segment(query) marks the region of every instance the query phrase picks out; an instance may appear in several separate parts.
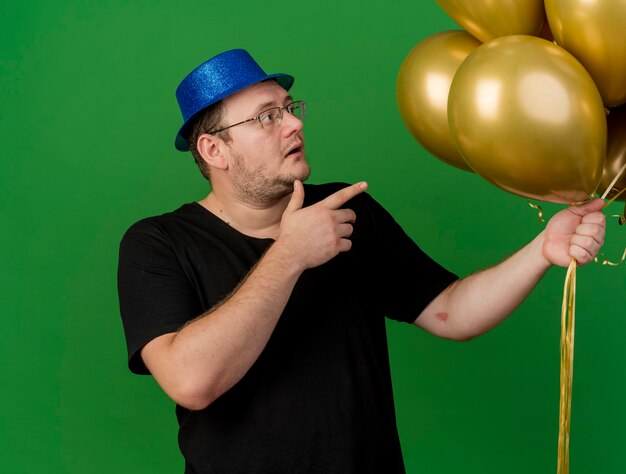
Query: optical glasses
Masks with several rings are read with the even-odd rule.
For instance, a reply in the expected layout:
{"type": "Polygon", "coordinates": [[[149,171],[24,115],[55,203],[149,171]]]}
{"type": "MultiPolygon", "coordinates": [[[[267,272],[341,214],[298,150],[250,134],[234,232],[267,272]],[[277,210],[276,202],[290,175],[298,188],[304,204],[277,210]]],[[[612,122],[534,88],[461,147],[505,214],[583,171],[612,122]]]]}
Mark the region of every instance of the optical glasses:
{"type": "Polygon", "coordinates": [[[299,100],[291,103],[283,107],[274,107],[261,112],[261,113],[256,116],[228,126],[207,132],[209,134],[214,134],[245,123],[256,121],[260,124],[262,128],[266,128],[270,129],[281,123],[283,116],[283,112],[285,111],[299,119],[302,120],[306,117],[306,105],[305,101],[299,100]]]}

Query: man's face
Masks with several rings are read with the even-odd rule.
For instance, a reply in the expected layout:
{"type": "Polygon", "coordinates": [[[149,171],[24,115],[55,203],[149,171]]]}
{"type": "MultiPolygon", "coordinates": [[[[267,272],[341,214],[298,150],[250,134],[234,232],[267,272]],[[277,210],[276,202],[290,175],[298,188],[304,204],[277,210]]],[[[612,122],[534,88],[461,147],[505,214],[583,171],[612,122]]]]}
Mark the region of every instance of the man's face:
{"type": "MultiPolygon", "coordinates": [[[[228,173],[234,190],[239,197],[247,201],[262,203],[278,199],[292,192],[294,179],[304,180],[310,175],[310,168],[306,160],[304,147],[303,124],[301,120],[283,110],[282,120],[273,126],[264,128],[255,120],[229,129],[231,140],[225,147],[225,154],[229,163],[228,173]]],[[[289,93],[274,81],[270,80],[253,85],[223,100],[225,112],[222,122],[227,125],[251,118],[272,107],[282,107],[294,101],[289,93]]]]}

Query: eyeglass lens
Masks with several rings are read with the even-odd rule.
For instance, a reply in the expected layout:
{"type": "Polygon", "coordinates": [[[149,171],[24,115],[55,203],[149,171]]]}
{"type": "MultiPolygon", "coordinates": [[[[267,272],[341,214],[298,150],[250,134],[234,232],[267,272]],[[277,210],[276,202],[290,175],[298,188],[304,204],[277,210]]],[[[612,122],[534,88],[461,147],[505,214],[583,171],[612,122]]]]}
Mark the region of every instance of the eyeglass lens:
{"type": "Polygon", "coordinates": [[[284,107],[277,107],[266,111],[259,115],[259,122],[264,128],[269,127],[280,122],[282,120],[284,111],[286,111],[297,118],[303,120],[306,115],[306,106],[304,101],[297,101],[284,107]]]}

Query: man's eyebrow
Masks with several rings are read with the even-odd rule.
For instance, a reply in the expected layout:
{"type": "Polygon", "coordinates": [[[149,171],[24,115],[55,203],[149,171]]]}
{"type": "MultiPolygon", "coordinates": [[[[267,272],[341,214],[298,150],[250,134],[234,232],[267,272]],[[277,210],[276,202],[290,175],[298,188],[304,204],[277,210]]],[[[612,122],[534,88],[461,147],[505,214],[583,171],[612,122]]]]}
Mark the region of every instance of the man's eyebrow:
{"type": "MultiPolygon", "coordinates": [[[[256,108],[256,112],[259,113],[272,107],[276,107],[278,106],[275,101],[269,101],[261,104],[256,108]]],[[[283,104],[287,104],[293,102],[293,99],[291,95],[287,95],[283,100],[283,104]]]]}

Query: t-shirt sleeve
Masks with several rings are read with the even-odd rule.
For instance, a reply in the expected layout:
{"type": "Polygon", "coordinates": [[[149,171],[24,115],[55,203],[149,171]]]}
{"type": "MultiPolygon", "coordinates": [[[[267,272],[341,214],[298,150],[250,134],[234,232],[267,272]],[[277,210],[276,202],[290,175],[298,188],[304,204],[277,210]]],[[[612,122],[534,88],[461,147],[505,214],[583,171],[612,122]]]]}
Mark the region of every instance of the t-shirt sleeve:
{"type": "Polygon", "coordinates": [[[125,234],[120,242],[118,269],[118,292],[121,316],[124,329],[128,354],[128,364],[131,371],[138,374],[148,374],[149,372],[140,356],[140,351],[144,345],[158,336],[176,331],[188,321],[200,315],[201,307],[190,281],[185,275],[168,236],[156,223],[144,220],[132,226],[125,234]]]}
{"type": "Polygon", "coordinates": [[[457,275],[447,269],[427,255],[403,229],[388,211],[368,195],[363,195],[367,203],[369,222],[374,228],[372,232],[375,237],[371,253],[374,257],[377,283],[381,293],[385,315],[390,318],[402,322],[413,323],[427,305],[454,281],[458,279],[457,275]]]}

